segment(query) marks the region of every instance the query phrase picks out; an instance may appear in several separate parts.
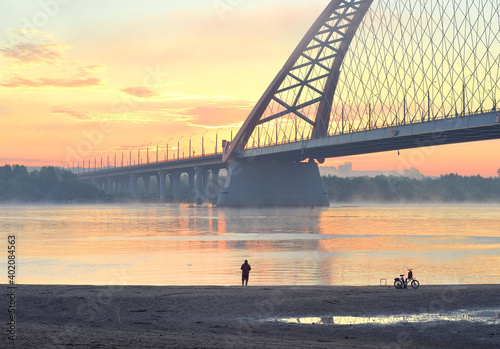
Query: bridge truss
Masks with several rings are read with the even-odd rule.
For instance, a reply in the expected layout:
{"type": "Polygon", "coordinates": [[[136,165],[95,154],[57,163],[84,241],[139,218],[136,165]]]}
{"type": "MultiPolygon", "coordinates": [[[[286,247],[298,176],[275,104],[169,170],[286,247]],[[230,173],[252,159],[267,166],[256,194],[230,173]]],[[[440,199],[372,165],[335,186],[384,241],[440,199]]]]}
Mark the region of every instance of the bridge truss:
{"type": "Polygon", "coordinates": [[[500,0],[333,0],[314,24],[257,104],[224,154],[224,162],[236,151],[277,145],[383,128],[427,122],[478,113],[482,111],[497,109],[500,96],[500,0]]]}

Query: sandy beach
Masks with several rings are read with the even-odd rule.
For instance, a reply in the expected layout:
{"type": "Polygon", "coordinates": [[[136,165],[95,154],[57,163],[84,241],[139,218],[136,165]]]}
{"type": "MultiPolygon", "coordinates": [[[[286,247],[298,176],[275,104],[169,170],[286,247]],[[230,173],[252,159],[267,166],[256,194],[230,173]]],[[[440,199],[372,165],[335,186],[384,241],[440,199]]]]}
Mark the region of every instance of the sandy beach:
{"type": "MultiPolygon", "coordinates": [[[[326,287],[322,286],[278,287],[223,287],[69,286],[20,285],[16,288],[16,307],[15,342],[7,339],[5,334],[8,326],[3,320],[3,347],[34,348],[64,348],[69,347],[92,348],[500,348],[500,321],[494,319],[493,309],[500,311],[500,285],[422,286],[418,289],[397,290],[393,287],[326,287]],[[363,317],[390,317],[395,315],[438,314],[473,314],[478,310],[486,310],[492,321],[463,321],[399,322],[387,325],[375,324],[344,325],[340,324],[302,324],[281,322],[276,320],[288,318],[344,316],[363,317]]],[[[4,296],[6,310],[9,301],[4,296]]],[[[467,319],[474,320],[472,315],[467,319]]]]}

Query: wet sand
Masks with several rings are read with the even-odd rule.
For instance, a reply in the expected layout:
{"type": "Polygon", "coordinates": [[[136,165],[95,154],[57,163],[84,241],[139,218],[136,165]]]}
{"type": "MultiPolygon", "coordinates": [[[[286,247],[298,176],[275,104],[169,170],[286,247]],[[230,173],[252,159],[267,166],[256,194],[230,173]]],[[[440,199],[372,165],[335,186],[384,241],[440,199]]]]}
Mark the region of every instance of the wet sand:
{"type": "MultiPolygon", "coordinates": [[[[366,316],[460,312],[465,314],[482,309],[500,309],[500,285],[434,286],[422,286],[418,289],[397,290],[393,287],[326,287],[322,286],[278,287],[183,287],[119,286],[102,287],[86,286],[41,286],[19,285],[16,291],[16,348],[64,348],[69,347],[92,348],[500,348],[500,320],[489,323],[458,321],[439,321],[424,323],[400,323],[388,325],[311,325],[276,322],[275,319],[314,316],[366,316]]],[[[0,347],[15,347],[3,334],[0,347]]],[[[2,333],[6,334],[7,324],[2,320],[2,333]]],[[[5,311],[9,300],[4,297],[5,311]]]]}

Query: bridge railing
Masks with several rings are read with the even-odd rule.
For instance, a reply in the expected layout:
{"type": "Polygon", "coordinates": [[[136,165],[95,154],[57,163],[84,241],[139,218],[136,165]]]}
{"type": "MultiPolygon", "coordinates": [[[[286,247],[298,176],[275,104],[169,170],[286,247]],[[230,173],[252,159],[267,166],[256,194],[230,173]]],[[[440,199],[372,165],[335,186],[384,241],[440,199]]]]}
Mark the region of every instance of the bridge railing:
{"type": "MultiPolygon", "coordinates": [[[[352,134],[374,130],[420,124],[434,121],[454,119],[465,117],[483,115],[483,113],[500,111],[496,106],[491,109],[476,109],[476,111],[463,111],[460,113],[456,113],[444,115],[435,115],[431,117],[424,115],[420,117],[414,116],[407,121],[405,117],[397,118],[391,123],[384,122],[371,125],[359,121],[355,128],[352,123],[344,125],[344,132],[338,131],[333,131],[329,128],[329,132],[322,137],[318,137],[317,139],[343,135],[352,134]]],[[[248,150],[257,149],[301,142],[313,140],[309,137],[298,134],[297,138],[291,137],[286,140],[286,137],[278,138],[278,140],[271,143],[263,144],[259,144],[258,137],[251,137],[245,149],[248,150]]]]}
{"type": "Polygon", "coordinates": [[[183,162],[191,160],[201,159],[205,158],[214,157],[222,154],[213,152],[214,153],[206,153],[202,155],[197,155],[187,156],[183,155],[181,158],[177,158],[165,160],[157,160],[150,161],[146,160],[145,162],[135,163],[135,161],[133,165],[128,164],[126,165],[122,162],[114,164],[106,164],[106,165],[98,163],[89,163],[87,162],[81,166],[77,165],[76,167],[66,169],[76,174],[84,174],[95,173],[117,169],[133,169],[140,168],[146,166],[167,164],[183,162]],[[84,165],[88,164],[88,166],[84,165]]]}

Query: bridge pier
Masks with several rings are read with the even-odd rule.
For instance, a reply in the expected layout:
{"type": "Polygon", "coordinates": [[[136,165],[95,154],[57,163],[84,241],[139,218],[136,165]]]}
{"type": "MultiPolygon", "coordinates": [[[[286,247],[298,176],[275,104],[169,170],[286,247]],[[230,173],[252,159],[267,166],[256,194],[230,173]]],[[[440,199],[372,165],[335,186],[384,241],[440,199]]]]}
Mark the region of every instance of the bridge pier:
{"type": "Polygon", "coordinates": [[[253,162],[235,161],[230,163],[224,188],[221,191],[218,201],[218,206],[315,206],[326,207],[330,205],[327,191],[323,187],[317,163],[277,162],[253,162]]]}
{"type": "Polygon", "coordinates": [[[122,190],[122,179],[120,177],[116,177],[118,178],[115,178],[115,183],[114,192],[115,196],[117,194],[121,194],[122,190]]]}
{"type": "Polygon", "coordinates": [[[124,176],[121,180],[121,194],[128,194],[129,192],[129,180],[125,177],[124,176]]]}
{"type": "Polygon", "coordinates": [[[193,202],[195,202],[195,179],[196,171],[188,171],[188,201],[192,203],[193,202]]]}
{"type": "Polygon", "coordinates": [[[202,167],[195,167],[196,179],[196,204],[201,205],[203,202],[203,186],[204,168],[202,167]]]}
{"type": "Polygon", "coordinates": [[[105,193],[109,195],[111,195],[112,194],[113,180],[111,177],[107,177],[106,180],[105,185],[106,185],[105,189],[105,193]]]}
{"type": "Polygon", "coordinates": [[[144,185],[144,196],[143,194],[144,199],[148,199],[150,196],[150,175],[146,175],[142,177],[142,178],[144,185]]]}
{"type": "Polygon", "coordinates": [[[179,172],[175,172],[171,174],[171,180],[173,192],[173,198],[175,202],[180,202],[180,179],[181,173],[179,172]]]}
{"type": "Polygon", "coordinates": [[[160,202],[165,202],[166,200],[166,178],[167,172],[165,171],[158,171],[158,195],[160,202]]]}
{"type": "Polygon", "coordinates": [[[130,177],[130,194],[132,199],[135,199],[136,197],[136,192],[137,182],[138,176],[134,174],[131,174],[130,177]]]}
{"type": "Polygon", "coordinates": [[[169,183],[169,196],[168,196],[170,200],[173,200],[174,196],[174,184],[173,175],[171,172],[169,175],[168,173],[169,183]]]}
{"type": "Polygon", "coordinates": [[[209,197],[208,192],[210,172],[207,170],[206,170],[202,172],[203,178],[203,182],[202,191],[204,199],[205,202],[209,197]]]}
{"type": "Polygon", "coordinates": [[[211,200],[212,204],[216,204],[218,199],[220,189],[219,186],[219,173],[220,169],[218,168],[213,168],[211,171],[211,183],[208,185],[207,190],[207,197],[211,200]]]}

